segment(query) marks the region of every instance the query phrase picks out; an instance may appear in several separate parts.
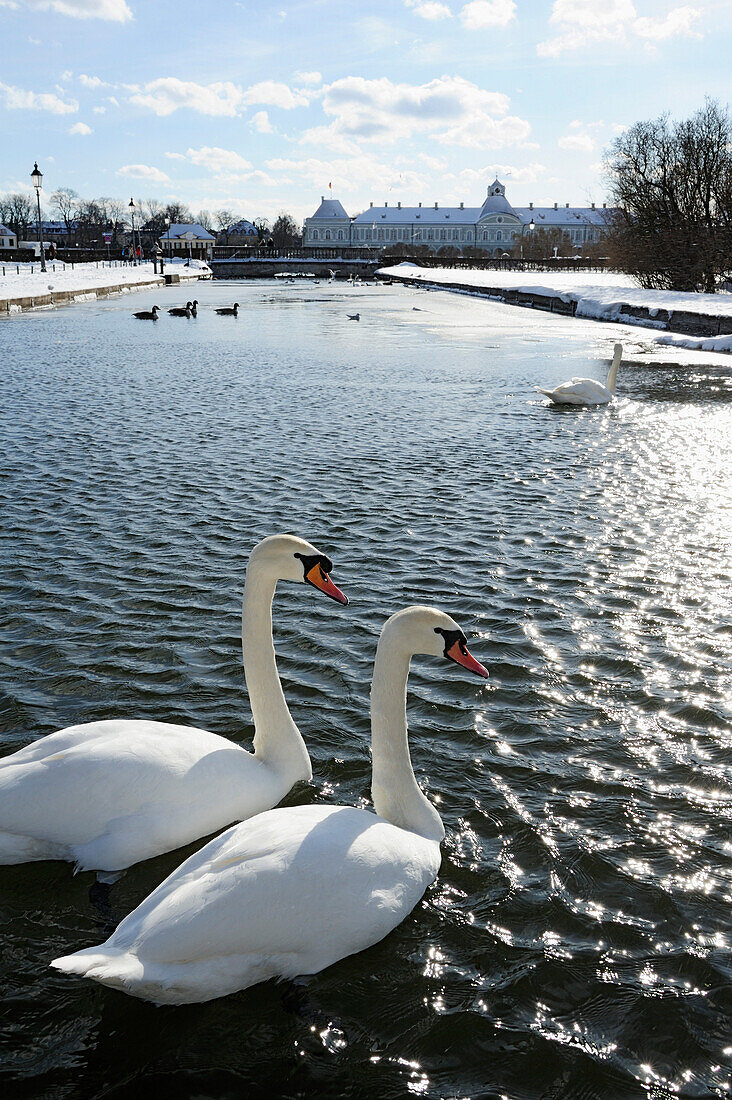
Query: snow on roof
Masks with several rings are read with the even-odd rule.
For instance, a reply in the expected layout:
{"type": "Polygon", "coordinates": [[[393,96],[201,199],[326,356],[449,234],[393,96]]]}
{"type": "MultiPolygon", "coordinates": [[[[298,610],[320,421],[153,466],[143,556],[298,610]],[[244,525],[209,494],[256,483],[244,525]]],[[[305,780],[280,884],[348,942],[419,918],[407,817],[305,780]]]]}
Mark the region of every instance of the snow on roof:
{"type": "Polygon", "coordinates": [[[224,231],[230,233],[249,234],[257,235],[257,230],[254,224],[250,221],[246,219],[241,219],[230,226],[224,231]]]}
{"type": "Polygon", "coordinates": [[[196,239],[210,240],[214,241],[215,237],[202,226],[197,223],[177,223],[172,225],[161,235],[161,239],[176,239],[185,238],[187,234],[194,234],[196,239]]]}
{"type": "Polygon", "coordinates": [[[10,236],[15,236],[15,233],[8,228],[2,224],[0,224],[0,234],[10,236]]]}
{"type": "Polygon", "coordinates": [[[432,225],[467,224],[474,225],[480,213],[479,208],[439,207],[403,207],[372,207],[358,214],[353,220],[355,224],[375,225],[394,224],[417,221],[432,225]]]}
{"type": "Polygon", "coordinates": [[[554,226],[591,225],[605,227],[609,224],[613,211],[604,207],[594,209],[587,207],[579,208],[560,206],[556,209],[552,207],[516,208],[516,212],[524,223],[528,224],[533,219],[537,228],[544,226],[554,226]]]}
{"type": "Polygon", "coordinates": [[[348,220],[349,216],[342,205],[339,200],[331,199],[326,199],[321,196],[321,203],[313,216],[315,218],[340,218],[348,220]]]}

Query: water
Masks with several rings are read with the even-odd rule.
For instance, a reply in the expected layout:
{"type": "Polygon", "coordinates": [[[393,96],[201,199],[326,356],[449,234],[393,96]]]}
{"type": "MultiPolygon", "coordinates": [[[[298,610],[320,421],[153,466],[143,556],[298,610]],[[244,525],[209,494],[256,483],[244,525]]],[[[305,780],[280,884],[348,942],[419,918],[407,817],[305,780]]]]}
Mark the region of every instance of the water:
{"type": "Polygon", "coordinates": [[[240,664],[239,609],[247,553],[260,536],[285,529],[299,533],[335,558],[334,578],[353,600],[345,611],[298,586],[281,585],[275,604],[275,635],[284,690],[313,757],[315,782],[292,793],[289,802],[359,803],[369,796],[368,693],[376,636],[387,615],[413,601],[433,603],[457,617],[492,676],[486,685],[433,658],[414,660],[409,698],[412,755],[420,781],[437,804],[448,831],[440,877],[408,919],[382,943],[307,980],[265,985],[207,1005],[160,1009],[48,969],[49,959],[101,940],[192,848],[135,867],[106,895],[60,862],[0,869],[2,1025],[0,1075],[7,1096],[120,1097],[155,1089],[160,1097],[465,1097],[558,1100],[728,1096],[732,1061],[730,931],[732,872],[730,761],[732,370],[719,359],[653,347],[642,333],[442,294],[374,287],[199,284],[199,319],[136,323],[131,310],[175,304],[171,290],[10,319],[0,325],[3,352],[0,485],[3,620],[0,641],[0,753],[74,722],[124,715],[200,725],[248,745],[251,729],[240,664]],[[531,389],[578,373],[603,378],[617,336],[626,343],[617,405],[600,411],[551,411],[531,389]],[[208,306],[241,302],[239,319],[215,317],[208,306]]]}

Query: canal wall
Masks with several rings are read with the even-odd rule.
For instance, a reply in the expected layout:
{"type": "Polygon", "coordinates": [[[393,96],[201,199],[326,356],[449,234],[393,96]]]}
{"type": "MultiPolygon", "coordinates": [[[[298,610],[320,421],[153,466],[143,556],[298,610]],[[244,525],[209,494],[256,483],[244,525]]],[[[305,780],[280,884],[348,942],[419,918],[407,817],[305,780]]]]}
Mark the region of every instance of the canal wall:
{"type": "MultiPolygon", "coordinates": [[[[533,309],[594,320],[630,324],[702,338],[723,337],[732,334],[732,315],[721,306],[719,314],[672,306],[667,307],[618,301],[609,309],[600,308],[595,312],[588,308],[581,288],[571,291],[560,291],[543,287],[527,288],[472,285],[461,280],[439,279],[412,275],[381,268],[378,273],[383,278],[406,285],[431,289],[451,291],[533,309]]],[[[694,295],[679,295],[686,304],[694,295]]],[[[618,294],[622,295],[622,288],[618,288],[618,294]]]]}
{"type": "Polygon", "coordinates": [[[198,280],[199,275],[183,275],[177,272],[171,276],[158,276],[139,282],[63,290],[55,290],[10,298],[0,298],[0,315],[42,309],[50,309],[56,306],[105,298],[118,294],[125,294],[140,290],[198,280]]]}
{"type": "Polygon", "coordinates": [[[258,278],[270,278],[279,273],[298,274],[309,274],[328,279],[331,271],[335,271],[338,277],[360,276],[363,280],[373,278],[377,269],[380,265],[380,261],[326,259],[328,260],[309,259],[263,258],[214,260],[208,261],[213,273],[213,278],[238,280],[258,278]]]}

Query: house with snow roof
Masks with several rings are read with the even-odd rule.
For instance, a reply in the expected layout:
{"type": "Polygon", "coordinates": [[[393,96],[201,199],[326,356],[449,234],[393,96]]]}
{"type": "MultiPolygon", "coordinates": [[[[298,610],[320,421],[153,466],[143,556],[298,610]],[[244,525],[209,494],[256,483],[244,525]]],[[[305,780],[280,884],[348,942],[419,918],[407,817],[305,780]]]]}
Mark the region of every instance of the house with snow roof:
{"type": "Polygon", "coordinates": [[[478,247],[495,257],[507,253],[516,255],[528,248],[531,235],[537,229],[555,229],[567,235],[577,250],[599,241],[608,226],[611,213],[605,206],[575,207],[570,206],[536,207],[531,202],[528,207],[514,208],[507,199],[505,186],[496,178],[490,186],[481,207],[433,205],[403,206],[400,201],[395,205],[371,206],[366,210],[350,218],[340,201],[322,197],[320,206],[304,224],[303,245],[314,249],[346,247],[381,249],[393,245],[425,245],[434,252],[445,246],[478,247]]]}
{"type": "Polygon", "coordinates": [[[16,249],[18,246],[18,242],[17,235],[4,225],[0,224],[0,249],[16,249]]]}
{"type": "Polygon", "coordinates": [[[160,236],[159,241],[165,255],[175,257],[186,257],[207,260],[211,258],[216,238],[202,226],[197,223],[177,223],[172,225],[160,236]]]}
{"type": "Polygon", "coordinates": [[[241,219],[220,232],[217,238],[217,243],[221,244],[240,245],[249,245],[256,246],[259,241],[259,235],[256,226],[250,221],[246,219],[241,219]]]}

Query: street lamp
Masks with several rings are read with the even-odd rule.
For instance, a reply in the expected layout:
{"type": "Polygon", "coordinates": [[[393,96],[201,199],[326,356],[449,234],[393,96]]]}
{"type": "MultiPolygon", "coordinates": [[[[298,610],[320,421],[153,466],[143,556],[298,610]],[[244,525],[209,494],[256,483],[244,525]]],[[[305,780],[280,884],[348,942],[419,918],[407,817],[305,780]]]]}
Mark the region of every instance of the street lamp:
{"type": "MultiPolygon", "coordinates": [[[[132,197],[128,205],[131,212],[131,222],[132,246],[133,264],[137,264],[137,255],[135,245],[135,224],[134,220],[135,216],[135,205],[132,197]]],[[[138,234],[138,241],[139,239],[139,232],[138,234]]]]}
{"type": "Polygon", "coordinates": [[[535,225],[533,216],[529,224],[530,237],[529,242],[529,262],[532,263],[533,251],[533,234],[535,229],[535,225]]]}
{"type": "Polygon", "coordinates": [[[172,225],[170,217],[166,216],[164,220],[166,228],[167,238],[168,251],[168,255],[169,263],[172,263],[172,240],[170,231],[172,227],[172,225]]]}
{"type": "Polygon", "coordinates": [[[31,176],[33,185],[36,190],[37,200],[37,211],[38,231],[40,246],[41,269],[42,273],[47,271],[45,260],[45,256],[42,229],[40,199],[40,192],[42,185],[43,176],[36,161],[31,176]]]}

